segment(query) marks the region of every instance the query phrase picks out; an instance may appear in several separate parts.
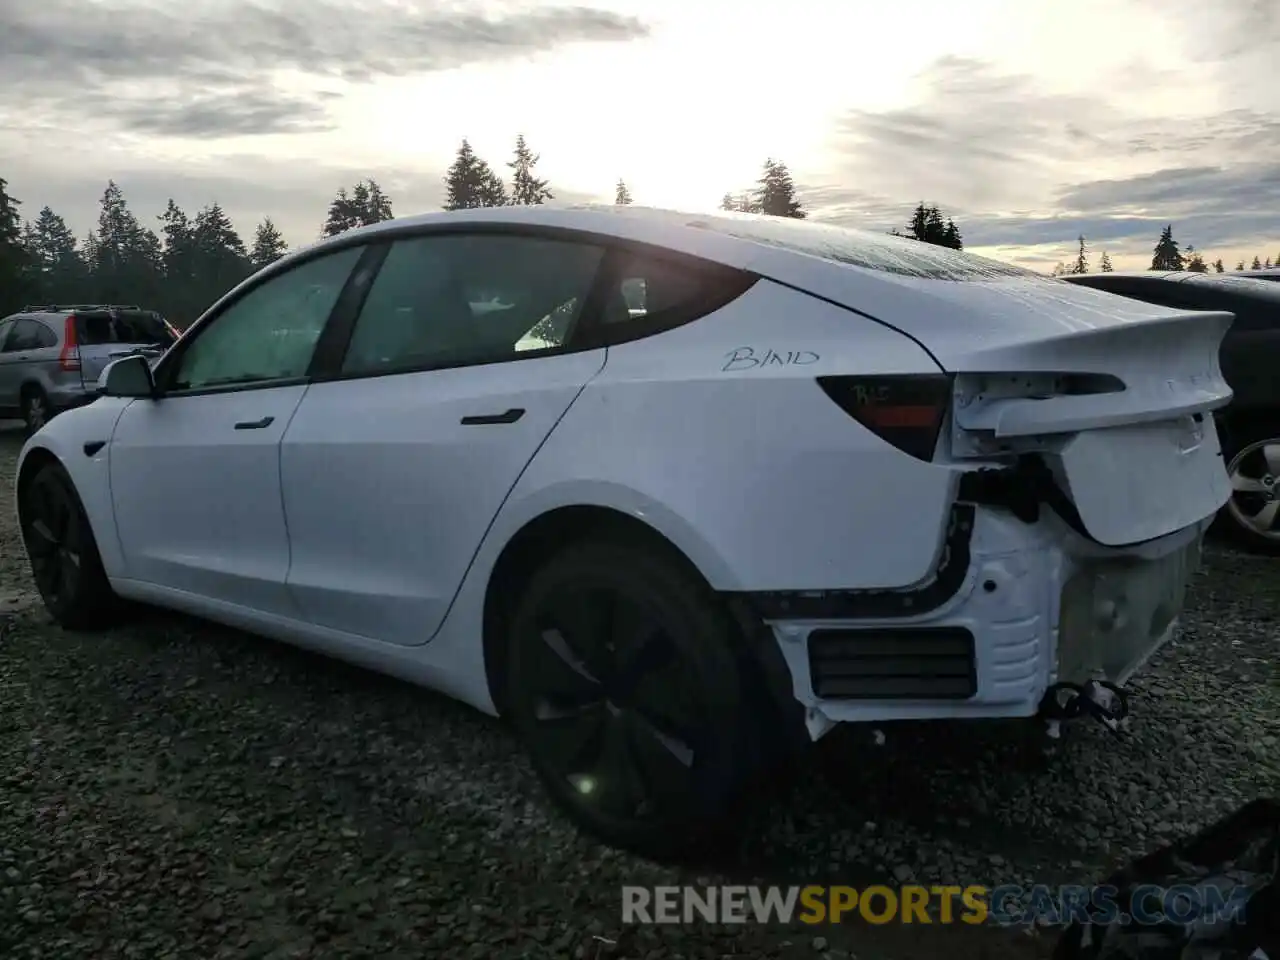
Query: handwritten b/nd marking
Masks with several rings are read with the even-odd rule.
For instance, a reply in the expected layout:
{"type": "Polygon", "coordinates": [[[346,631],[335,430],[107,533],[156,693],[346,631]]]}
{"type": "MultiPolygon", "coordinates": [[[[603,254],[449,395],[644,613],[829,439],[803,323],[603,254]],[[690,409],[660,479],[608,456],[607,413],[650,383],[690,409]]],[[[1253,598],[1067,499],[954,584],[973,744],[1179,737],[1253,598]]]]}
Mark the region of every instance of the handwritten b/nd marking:
{"type": "Polygon", "coordinates": [[[748,370],[768,366],[807,365],[817,362],[820,358],[817,353],[810,351],[776,351],[770,348],[760,351],[752,347],[739,347],[725,355],[726,361],[721,372],[748,370]]]}

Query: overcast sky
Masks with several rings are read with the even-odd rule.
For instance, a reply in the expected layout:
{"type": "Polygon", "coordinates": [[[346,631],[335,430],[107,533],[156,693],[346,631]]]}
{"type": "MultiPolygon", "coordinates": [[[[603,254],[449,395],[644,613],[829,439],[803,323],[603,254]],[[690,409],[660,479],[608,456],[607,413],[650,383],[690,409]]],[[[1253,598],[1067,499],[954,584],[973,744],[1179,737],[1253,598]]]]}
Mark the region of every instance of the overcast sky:
{"type": "Polygon", "coordinates": [[[212,201],[222,203],[247,238],[262,216],[272,216],[293,245],[315,239],[335,189],[369,175],[380,181],[401,215],[439,207],[444,170],[462,136],[495,165],[507,161],[515,133],[524,132],[560,199],[612,199],[615,180],[624,177],[638,203],[685,208],[713,207],[724,192],[748,187],[769,155],[791,166],[811,215],[876,229],[902,226],[916,200],[936,202],[960,224],[968,247],[1041,270],[1073,256],[1078,233],[1123,266],[1146,266],[1162,224],[1172,221],[1176,238],[1229,261],[1280,254],[1280,2],[1232,0],[1194,5],[1152,0],[787,0],[607,0],[570,3],[397,0],[0,0],[0,172],[29,217],[49,203],[81,236],[91,228],[106,179],[118,181],[136,214],[151,225],[170,195],[191,212],[212,201]]]}

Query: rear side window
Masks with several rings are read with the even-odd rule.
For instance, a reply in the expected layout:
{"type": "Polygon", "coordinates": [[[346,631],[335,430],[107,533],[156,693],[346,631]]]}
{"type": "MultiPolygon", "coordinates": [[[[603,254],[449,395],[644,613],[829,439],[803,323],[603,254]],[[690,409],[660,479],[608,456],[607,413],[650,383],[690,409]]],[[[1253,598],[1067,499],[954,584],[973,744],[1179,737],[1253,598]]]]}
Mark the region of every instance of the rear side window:
{"type": "Polygon", "coordinates": [[[112,313],[104,312],[81,313],[76,316],[77,342],[81,345],[126,344],[169,345],[174,339],[163,319],[158,314],[147,311],[117,311],[112,313]]]}
{"type": "Polygon", "coordinates": [[[26,319],[16,320],[4,346],[5,352],[28,351],[57,345],[57,337],[46,327],[37,321],[26,319]]]}

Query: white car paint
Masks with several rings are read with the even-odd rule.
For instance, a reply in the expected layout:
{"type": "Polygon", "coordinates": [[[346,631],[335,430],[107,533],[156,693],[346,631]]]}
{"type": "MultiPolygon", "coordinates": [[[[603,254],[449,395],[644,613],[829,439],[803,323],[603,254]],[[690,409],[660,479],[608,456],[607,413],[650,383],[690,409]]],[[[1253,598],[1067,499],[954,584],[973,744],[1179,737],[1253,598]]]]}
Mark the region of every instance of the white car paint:
{"type": "Polygon", "coordinates": [[[1231,398],[1216,363],[1227,315],[1178,313],[993,267],[973,258],[809,224],[626,208],[532,207],[437,214],[366,227],[339,240],[466,223],[566,229],[655,245],[756,273],[765,278],[726,307],[682,327],[607,348],[481,366],[161,401],[106,398],[55,419],[27,443],[21,458],[50,454],[64,463],[82,496],[114,588],[124,596],[181,609],[433,686],[492,714],[482,643],[484,597],[501,551],[526,524],[557,508],[590,505],[613,509],[650,525],[686,555],[715,589],[736,592],[907,589],[931,582],[943,557],[947,520],[962,475],[995,462],[1002,443],[1045,452],[1095,540],[1084,538],[1050,513],[1029,524],[989,507],[976,508],[968,569],[956,594],[935,610],[891,623],[968,626],[977,638],[978,693],[964,701],[822,699],[814,693],[806,651],[811,631],[827,625],[875,632],[890,621],[773,617],[771,624],[815,738],[833,722],[895,718],[1031,716],[1070,652],[1099,641],[1091,622],[1063,636],[1064,594],[1073,577],[1128,604],[1125,624],[1147,621],[1180,598],[1201,534],[1228,493],[1210,411],[1231,398]],[[820,375],[938,374],[958,373],[952,420],[931,463],[894,449],[835,405],[813,382],[820,375]],[[1125,382],[1124,392],[1045,398],[1044,373],[1115,374],[1125,382]],[[513,426],[458,430],[459,416],[478,409],[530,411],[513,426]],[[932,279],[912,273],[920,258],[970,279],[932,279]],[[860,243],[882,269],[835,262],[860,243]],[[1151,493],[1146,486],[1152,461],[1169,468],[1167,487],[1151,493]],[[236,435],[235,422],[273,416],[271,429],[236,435]],[[108,445],[90,457],[83,446],[105,438],[108,445]],[[1182,418],[1202,416],[1198,434],[1182,418]]]}

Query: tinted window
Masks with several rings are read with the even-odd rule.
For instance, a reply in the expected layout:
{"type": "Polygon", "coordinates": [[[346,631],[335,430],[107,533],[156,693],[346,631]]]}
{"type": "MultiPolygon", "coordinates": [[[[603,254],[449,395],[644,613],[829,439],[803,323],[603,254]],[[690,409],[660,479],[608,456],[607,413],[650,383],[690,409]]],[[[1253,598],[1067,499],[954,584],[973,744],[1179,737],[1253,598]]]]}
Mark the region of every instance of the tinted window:
{"type": "Polygon", "coordinates": [[[5,352],[15,352],[32,350],[47,346],[56,345],[56,337],[52,337],[51,332],[41,324],[35,321],[27,319],[17,319],[4,347],[5,352]]]}
{"type": "Polygon", "coordinates": [[[1046,279],[1035,273],[1000,262],[902,237],[863,231],[830,224],[784,218],[742,218],[720,215],[709,215],[688,221],[688,225],[740,238],[763,243],[867,269],[902,275],[945,280],[978,280],[1014,277],[1046,279]]]}
{"type": "Polygon", "coordinates": [[[169,345],[174,339],[162,318],[157,314],[146,311],[119,311],[114,313],[100,312],[78,314],[76,320],[77,341],[83,346],[119,343],[128,344],[169,345]]]}
{"type": "Polygon", "coordinates": [[[308,261],[251,289],[201,328],[179,358],[171,389],[199,389],[225,385],[295,379],[305,376],[318,339],[337,300],[364,248],[354,247],[308,261]]]}
{"type": "Polygon", "coordinates": [[[404,239],[393,244],[372,286],[355,325],[343,366],[343,373],[370,373],[512,360],[524,352],[562,347],[572,333],[599,268],[602,252],[598,247],[544,238],[489,235],[442,235],[404,239]]]}
{"type": "Polygon", "coordinates": [[[617,285],[606,298],[603,319],[606,324],[615,324],[697,307],[724,293],[735,296],[741,289],[741,285],[734,285],[732,290],[722,290],[729,271],[701,272],[695,267],[681,265],[671,261],[621,251],[618,255],[620,267],[612,274],[617,278],[617,285]]]}
{"type": "Polygon", "coordinates": [[[0,320],[0,353],[4,350],[7,337],[13,326],[13,320],[0,320]]]}

